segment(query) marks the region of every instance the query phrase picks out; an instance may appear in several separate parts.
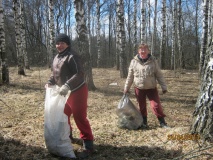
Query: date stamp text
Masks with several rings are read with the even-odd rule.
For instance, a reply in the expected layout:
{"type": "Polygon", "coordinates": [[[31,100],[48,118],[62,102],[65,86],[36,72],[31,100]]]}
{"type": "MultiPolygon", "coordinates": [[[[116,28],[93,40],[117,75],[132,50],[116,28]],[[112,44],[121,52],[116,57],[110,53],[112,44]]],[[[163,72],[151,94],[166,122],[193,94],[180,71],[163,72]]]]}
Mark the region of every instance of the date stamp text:
{"type": "Polygon", "coordinates": [[[167,140],[176,140],[180,141],[195,140],[199,140],[200,139],[200,135],[198,134],[171,134],[167,135],[167,140]]]}

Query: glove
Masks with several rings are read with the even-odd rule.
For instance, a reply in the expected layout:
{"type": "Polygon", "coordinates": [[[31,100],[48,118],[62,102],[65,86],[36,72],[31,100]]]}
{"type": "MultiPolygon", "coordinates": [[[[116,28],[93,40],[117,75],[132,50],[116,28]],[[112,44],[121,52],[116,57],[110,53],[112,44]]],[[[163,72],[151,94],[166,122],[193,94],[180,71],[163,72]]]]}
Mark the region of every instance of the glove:
{"type": "Polygon", "coordinates": [[[62,85],[62,87],[60,87],[59,92],[60,95],[66,96],[69,90],[70,90],[68,86],[66,85],[62,85]]]}
{"type": "Polygon", "coordinates": [[[163,92],[163,94],[167,93],[167,90],[161,91],[163,92]]]}

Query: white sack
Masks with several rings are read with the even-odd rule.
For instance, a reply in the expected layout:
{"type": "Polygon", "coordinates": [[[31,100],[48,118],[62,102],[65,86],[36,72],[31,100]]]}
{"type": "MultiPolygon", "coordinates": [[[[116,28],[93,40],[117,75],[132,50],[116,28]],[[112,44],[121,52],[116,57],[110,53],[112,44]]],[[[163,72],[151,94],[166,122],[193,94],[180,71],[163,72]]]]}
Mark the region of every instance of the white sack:
{"type": "Polygon", "coordinates": [[[46,90],[45,104],[44,119],[44,133],[45,143],[47,148],[50,153],[63,157],[76,158],[75,153],[74,153],[70,138],[69,139],[70,132],[70,128],[68,122],[68,118],[66,114],[64,114],[64,107],[68,96],[64,97],[64,96],[59,95],[58,90],[59,88],[56,86],[52,86],[54,87],[48,88],[46,90]]]}

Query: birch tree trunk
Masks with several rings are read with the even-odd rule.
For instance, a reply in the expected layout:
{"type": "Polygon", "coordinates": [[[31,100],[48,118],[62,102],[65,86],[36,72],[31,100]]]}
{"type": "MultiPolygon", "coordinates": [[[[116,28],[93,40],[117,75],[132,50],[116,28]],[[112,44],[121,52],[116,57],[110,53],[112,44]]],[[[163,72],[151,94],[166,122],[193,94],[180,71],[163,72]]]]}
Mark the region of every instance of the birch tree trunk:
{"type": "Polygon", "coordinates": [[[20,16],[18,12],[19,11],[19,7],[18,0],[13,0],[13,4],[14,16],[15,25],[15,29],[16,37],[15,35],[16,43],[16,48],[17,56],[18,70],[18,74],[21,75],[25,75],[24,66],[24,59],[21,48],[21,44],[20,29],[20,22],[19,20],[20,16]]]}
{"type": "Polygon", "coordinates": [[[90,1],[87,1],[87,9],[88,23],[87,22],[88,30],[88,41],[89,49],[89,53],[91,60],[91,64],[93,64],[93,61],[91,49],[91,32],[90,25],[91,27],[90,22],[91,21],[90,10],[91,10],[90,1]]]}
{"type": "Polygon", "coordinates": [[[67,22],[71,20],[68,19],[68,15],[71,14],[67,11],[71,9],[68,8],[71,8],[71,5],[69,5],[68,1],[64,1],[66,2],[62,3],[62,8],[64,12],[63,11],[63,15],[64,25],[63,26],[65,35],[66,34],[68,34],[68,27],[67,22]]]}
{"type": "Polygon", "coordinates": [[[28,56],[26,50],[26,34],[25,30],[24,15],[24,5],[23,0],[20,0],[20,28],[21,44],[21,52],[23,55],[24,61],[24,65],[26,69],[30,69],[28,58],[28,56]]]}
{"type": "Polygon", "coordinates": [[[116,6],[116,26],[115,24],[116,28],[116,34],[115,32],[116,36],[116,69],[119,70],[120,68],[120,62],[119,64],[120,56],[120,47],[121,49],[120,39],[119,26],[120,22],[119,13],[119,6],[117,5],[119,5],[117,1],[116,6]]]}
{"type": "Polygon", "coordinates": [[[156,40],[157,34],[156,36],[157,30],[156,24],[157,14],[157,0],[155,0],[155,4],[154,15],[153,25],[154,31],[153,32],[152,41],[151,54],[158,58],[157,54],[158,55],[156,52],[156,40]]]}
{"type": "Polygon", "coordinates": [[[48,61],[49,67],[51,67],[54,56],[55,51],[54,47],[55,49],[54,42],[55,33],[54,30],[54,3],[53,5],[54,1],[52,0],[48,0],[49,16],[49,36],[50,38],[48,52],[49,50],[48,55],[48,61]]]}
{"type": "Polygon", "coordinates": [[[196,4],[195,15],[195,35],[196,39],[195,37],[195,43],[194,41],[196,49],[195,50],[195,57],[196,55],[195,61],[195,63],[196,65],[199,61],[200,57],[199,52],[200,54],[199,50],[200,52],[199,38],[198,27],[199,29],[198,24],[198,20],[199,14],[198,16],[199,12],[198,14],[199,10],[199,5],[198,1],[200,0],[196,0],[196,4]]]}
{"type": "Polygon", "coordinates": [[[72,2],[68,2],[70,3],[68,11],[68,16],[67,14],[68,19],[67,26],[67,34],[70,35],[71,40],[72,40],[72,36],[71,25],[71,17],[74,15],[71,15],[72,6],[72,2]]]}
{"type": "Polygon", "coordinates": [[[145,35],[146,37],[146,11],[145,7],[146,3],[144,2],[147,0],[141,0],[141,16],[142,14],[141,23],[142,24],[141,31],[141,43],[145,43],[146,39],[145,35]]]}
{"type": "Polygon", "coordinates": [[[98,54],[97,63],[97,67],[101,67],[102,62],[102,58],[100,46],[101,40],[99,39],[101,39],[100,35],[101,37],[100,32],[100,1],[98,0],[96,0],[96,10],[97,24],[96,34],[97,36],[97,56],[98,54]]]}
{"type": "Polygon", "coordinates": [[[109,20],[108,35],[109,33],[108,40],[108,45],[109,43],[108,50],[108,54],[110,62],[110,66],[113,66],[114,64],[114,56],[111,56],[114,54],[111,53],[112,43],[113,43],[112,40],[113,39],[112,36],[112,27],[113,29],[112,22],[113,24],[112,20],[113,16],[112,17],[113,6],[111,3],[109,6],[108,4],[109,12],[109,20]]]}
{"type": "Polygon", "coordinates": [[[151,4],[150,0],[148,0],[148,39],[147,37],[148,41],[148,44],[151,44],[152,40],[151,31],[152,26],[151,28],[151,4]]]}
{"type": "Polygon", "coordinates": [[[201,44],[200,57],[199,72],[201,76],[202,77],[203,77],[203,73],[204,73],[205,66],[204,64],[207,45],[207,41],[208,29],[208,18],[209,0],[204,0],[203,5],[203,25],[202,40],[201,44]]]}
{"type": "Polygon", "coordinates": [[[4,12],[3,7],[2,0],[0,0],[0,43],[1,41],[0,46],[0,85],[4,84],[8,84],[9,82],[9,72],[7,62],[5,50],[5,38],[4,21],[4,12]]]}
{"type": "MultiPolygon", "coordinates": [[[[208,35],[211,35],[211,25],[213,22],[213,2],[211,1],[209,1],[209,5],[208,16],[208,35]]],[[[210,36],[208,36],[207,40],[208,38],[208,43],[212,42],[211,41],[210,36]]]]}
{"type": "Polygon", "coordinates": [[[89,52],[89,46],[87,34],[87,30],[85,18],[85,13],[84,9],[83,2],[82,0],[74,0],[75,9],[75,13],[76,25],[76,29],[78,36],[78,45],[80,54],[82,57],[84,61],[84,64],[83,64],[85,72],[85,78],[86,82],[88,85],[88,89],[91,90],[95,90],[96,88],[93,82],[93,78],[92,71],[91,62],[89,52]]]}
{"type": "Polygon", "coordinates": [[[129,48],[128,52],[127,50],[128,54],[127,60],[129,61],[129,59],[132,59],[132,46],[131,41],[132,43],[131,39],[132,39],[131,35],[132,31],[131,22],[131,6],[132,8],[131,4],[131,0],[128,0],[127,5],[127,20],[128,18],[127,26],[128,40],[128,50],[129,48]]]}
{"type": "Polygon", "coordinates": [[[176,37],[175,39],[176,33],[175,35],[176,31],[176,0],[174,0],[173,3],[173,10],[172,15],[173,13],[173,18],[172,18],[173,20],[172,29],[173,27],[172,32],[172,45],[171,60],[171,69],[174,69],[175,74],[176,72],[175,73],[176,68],[175,57],[176,59],[175,54],[176,54],[175,51],[176,51],[175,46],[175,41],[176,37]]]}
{"type": "Polygon", "coordinates": [[[134,44],[134,48],[133,57],[134,57],[137,52],[137,0],[134,0],[134,23],[133,21],[134,25],[134,43],[133,46],[134,44]]]}
{"type": "Polygon", "coordinates": [[[185,64],[183,51],[182,47],[183,49],[182,44],[182,0],[179,0],[178,3],[178,27],[177,31],[178,37],[178,47],[180,58],[179,56],[180,62],[180,68],[183,69],[185,68],[185,64]]]}
{"type": "Polygon", "coordinates": [[[161,33],[162,37],[161,35],[161,45],[160,58],[161,56],[160,60],[160,64],[161,62],[160,66],[163,68],[165,68],[165,60],[166,44],[166,0],[162,0],[162,20],[161,33]]]}
{"type": "Polygon", "coordinates": [[[207,49],[204,55],[205,55],[204,59],[205,59],[203,67],[203,76],[200,78],[202,79],[201,83],[200,94],[199,94],[193,115],[193,119],[191,128],[191,132],[195,134],[198,134],[205,140],[213,142],[213,101],[212,97],[213,93],[213,82],[212,84],[213,76],[213,55],[212,57],[213,49],[213,23],[211,23],[211,32],[209,44],[207,49]]]}
{"type": "Polygon", "coordinates": [[[119,21],[118,19],[119,24],[118,25],[119,43],[120,48],[119,49],[120,53],[119,51],[120,65],[120,77],[122,78],[126,78],[128,73],[127,70],[127,60],[125,52],[125,44],[126,46],[125,37],[124,20],[124,5],[123,0],[118,0],[117,3],[118,11],[117,15],[118,13],[118,17],[119,21]]]}

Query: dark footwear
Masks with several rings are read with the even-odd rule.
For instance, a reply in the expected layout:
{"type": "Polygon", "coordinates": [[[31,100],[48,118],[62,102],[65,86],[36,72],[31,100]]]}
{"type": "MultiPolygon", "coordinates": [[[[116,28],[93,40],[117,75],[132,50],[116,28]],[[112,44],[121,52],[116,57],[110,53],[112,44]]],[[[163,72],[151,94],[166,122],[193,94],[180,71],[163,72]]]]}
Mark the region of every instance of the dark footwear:
{"type": "Polygon", "coordinates": [[[160,125],[161,128],[171,128],[168,126],[166,125],[168,124],[162,123],[160,125]]]}
{"type": "Polygon", "coordinates": [[[83,143],[83,149],[81,149],[81,150],[77,155],[78,158],[82,159],[86,158],[90,156],[94,153],[95,153],[93,142],[93,140],[84,140],[83,143]]]}
{"type": "Polygon", "coordinates": [[[149,127],[147,123],[147,116],[143,116],[143,124],[141,126],[142,129],[148,129],[149,127]]]}
{"type": "Polygon", "coordinates": [[[147,116],[142,116],[143,118],[143,124],[146,125],[147,125],[147,116]]]}
{"type": "Polygon", "coordinates": [[[166,124],[164,117],[160,117],[158,118],[160,125],[160,127],[163,128],[169,128],[171,127],[167,126],[167,122],[166,124]]]}
{"type": "Polygon", "coordinates": [[[95,150],[91,150],[86,149],[82,150],[82,151],[77,153],[77,157],[80,159],[88,158],[90,156],[95,153],[95,150]]]}
{"type": "Polygon", "coordinates": [[[140,128],[143,129],[149,129],[149,126],[144,124],[142,124],[140,128]]]}

